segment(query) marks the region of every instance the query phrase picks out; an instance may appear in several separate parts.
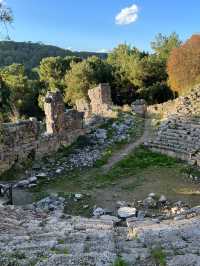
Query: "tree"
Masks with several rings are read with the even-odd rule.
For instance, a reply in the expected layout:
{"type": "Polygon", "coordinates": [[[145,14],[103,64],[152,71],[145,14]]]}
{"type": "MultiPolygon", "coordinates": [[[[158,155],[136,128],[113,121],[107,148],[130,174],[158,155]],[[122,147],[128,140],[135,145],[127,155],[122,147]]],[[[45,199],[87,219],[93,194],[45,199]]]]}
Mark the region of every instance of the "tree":
{"type": "Polygon", "coordinates": [[[149,104],[160,103],[161,103],[168,100],[173,98],[173,94],[170,88],[167,83],[167,80],[168,76],[166,70],[166,66],[165,62],[161,58],[154,54],[146,56],[141,60],[142,70],[141,72],[142,74],[140,78],[141,79],[140,83],[142,84],[141,86],[137,91],[137,97],[145,99],[149,104]]]}
{"type": "Polygon", "coordinates": [[[81,60],[82,59],[72,56],[70,56],[65,58],[59,57],[48,57],[43,59],[40,64],[39,68],[39,72],[40,80],[45,82],[45,83],[50,90],[61,89],[59,90],[63,91],[64,83],[64,77],[66,73],[66,71],[70,69],[70,66],[72,62],[80,62],[81,60]]]}
{"type": "Polygon", "coordinates": [[[108,56],[107,62],[112,66],[114,79],[112,87],[113,98],[116,104],[121,104],[133,101],[136,92],[138,88],[142,86],[141,79],[142,73],[142,69],[141,60],[146,54],[142,52],[135,48],[125,44],[121,44],[111,52],[108,56]]]}
{"type": "Polygon", "coordinates": [[[0,75],[3,83],[6,88],[6,93],[8,97],[7,100],[9,106],[9,110],[11,119],[18,119],[22,117],[20,116],[27,116],[34,115],[37,108],[37,105],[35,105],[37,101],[37,93],[38,93],[36,84],[32,81],[28,80],[28,78],[26,75],[24,66],[20,64],[13,64],[0,70],[0,75]]]}
{"type": "Polygon", "coordinates": [[[180,40],[178,35],[174,32],[170,34],[172,35],[167,36],[163,35],[160,33],[156,36],[154,41],[152,43],[151,41],[151,46],[157,56],[158,56],[166,62],[169,56],[171,51],[175,48],[180,47],[181,43],[182,43],[180,40]]]}
{"type": "Polygon", "coordinates": [[[177,92],[181,95],[187,93],[191,87],[195,86],[196,84],[200,83],[200,35],[193,35],[186,43],[175,49],[171,52],[167,65],[167,69],[169,77],[169,84],[172,88],[173,90],[177,92]]]}
{"type": "Polygon", "coordinates": [[[66,74],[65,79],[66,86],[65,93],[65,101],[68,103],[75,104],[76,100],[82,98],[87,98],[88,94],[88,90],[93,87],[100,83],[109,82],[111,81],[112,77],[111,67],[106,62],[95,56],[93,56],[89,58],[88,59],[78,63],[72,63],[71,68],[66,74]]]}
{"type": "Polygon", "coordinates": [[[10,96],[10,92],[8,88],[6,86],[1,77],[0,79],[0,122],[6,121],[8,120],[8,116],[7,115],[10,110],[9,100],[10,96]]]}
{"type": "Polygon", "coordinates": [[[7,24],[11,24],[13,21],[13,17],[12,10],[9,8],[5,6],[3,2],[1,2],[0,5],[0,21],[4,26],[6,30],[7,35],[7,39],[9,39],[8,29],[7,28],[7,24]]]}

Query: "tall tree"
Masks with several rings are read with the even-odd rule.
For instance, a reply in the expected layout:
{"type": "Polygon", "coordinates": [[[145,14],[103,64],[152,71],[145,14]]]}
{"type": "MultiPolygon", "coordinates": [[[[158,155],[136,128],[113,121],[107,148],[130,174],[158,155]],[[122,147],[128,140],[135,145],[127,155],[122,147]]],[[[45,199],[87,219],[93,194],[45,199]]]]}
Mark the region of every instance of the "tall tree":
{"type": "Polygon", "coordinates": [[[9,97],[8,99],[10,110],[11,119],[18,119],[23,115],[30,115],[32,114],[32,110],[34,110],[35,100],[34,101],[35,97],[34,98],[36,88],[28,79],[25,72],[24,66],[20,64],[13,64],[0,70],[0,75],[3,83],[6,87],[6,92],[9,97]]]}
{"type": "Polygon", "coordinates": [[[83,98],[87,98],[87,93],[90,88],[92,88],[99,83],[110,82],[112,78],[112,74],[110,64],[109,66],[106,62],[95,56],[93,56],[82,62],[78,63],[72,63],[71,68],[67,73],[65,77],[66,86],[65,97],[65,101],[69,103],[74,104],[75,103],[77,99],[83,98]]]}
{"type": "Polygon", "coordinates": [[[114,101],[118,104],[127,103],[127,101],[132,101],[136,92],[138,88],[142,86],[141,80],[142,70],[141,60],[145,55],[145,53],[141,52],[137,49],[126,44],[121,44],[111,52],[108,56],[107,62],[112,66],[113,70],[114,80],[112,84],[112,90],[114,101]]]}
{"type": "Polygon", "coordinates": [[[156,36],[154,41],[151,42],[151,46],[155,53],[162,59],[166,61],[167,60],[169,56],[171,51],[175,48],[179,47],[181,44],[182,43],[178,35],[174,32],[167,36],[163,35],[160,33],[156,36]]]}
{"type": "Polygon", "coordinates": [[[3,25],[6,31],[6,36],[7,34],[6,38],[9,39],[10,39],[9,36],[9,31],[8,33],[7,25],[12,23],[13,21],[13,17],[12,10],[6,6],[3,2],[0,2],[0,21],[3,25]]]}
{"type": "Polygon", "coordinates": [[[82,60],[81,59],[77,57],[71,56],[64,58],[59,56],[57,57],[48,57],[43,59],[40,64],[39,68],[39,72],[40,80],[44,82],[47,85],[48,89],[53,90],[57,88],[63,90],[64,84],[64,77],[66,73],[66,71],[70,69],[70,66],[72,62],[79,62],[82,60]]]}
{"type": "Polygon", "coordinates": [[[169,78],[169,83],[173,90],[178,92],[179,94],[183,94],[187,93],[190,89],[191,88],[197,84],[200,83],[200,35],[193,35],[189,40],[184,43],[181,47],[174,49],[170,55],[168,62],[167,67],[169,78]]]}

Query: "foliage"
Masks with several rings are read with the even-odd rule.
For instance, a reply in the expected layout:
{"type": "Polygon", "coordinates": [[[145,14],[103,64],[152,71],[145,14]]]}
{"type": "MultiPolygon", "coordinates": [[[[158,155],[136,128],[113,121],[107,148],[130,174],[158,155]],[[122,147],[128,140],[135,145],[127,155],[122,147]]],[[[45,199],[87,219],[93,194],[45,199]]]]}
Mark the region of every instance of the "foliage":
{"type": "Polygon", "coordinates": [[[193,35],[186,43],[182,45],[178,48],[174,49],[171,54],[168,61],[167,67],[169,78],[169,83],[173,90],[177,92],[182,95],[186,93],[193,86],[199,83],[200,81],[200,35],[193,35]]]}
{"type": "Polygon", "coordinates": [[[0,75],[3,83],[4,89],[2,92],[2,97],[4,100],[7,96],[6,102],[2,104],[2,108],[6,108],[10,116],[16,119],[20,118],[23,115],[31,116],[37,112],[37,81],[29,81],[27,76],[25,72],[24,66],[20,64],[13,64],[0,70],[0,75]]]}
{"type": "Polygon", "coordinates": [[[144,55],[144,53],[140,53],[138,49],[129,46],[123,43],[113,50],[108,56],[107,62],[112,66],[113,70],[114,79],[112,85],[112,89],[114,101],[119,104],[127,103],[127,99],[128,97],[133,99],[135,92],[138,87],[142,85],[141,82],[140,77],[142,74],[142,70],[140,60],[144,55]],[[126,102],[123,101],[123,98],[125,98],[126,102]]]}
{"type": "Polygon", "coordinates": [[[64,83],[64,77],[66,73],[66,71],[70,69],[71,62],[72,63],[77,63],[81,61],[81,58],[80,58],[73,56],[69,56],[64,58],[59,56],[60,57],[49,57],[45,58],[40,62],[39,71],[39,76],[41,81],[44,81],[48,89],[52,90],[57,89],[61,89],[61,91],[63,91],[64,83]]]}
{"type": "Polygon", "coordinates": [[[157,265],[162,266],[166,266],[166,255],[161,247],[157,247],[157,248],[152,249],[151,253],[152,257],[154,260],[156,264],[157,265]]]}
{"type": "Polygon", "coordinates": [[[121,258],[117,258],[114,263],[113,266],[127,266],[128,264],[121,258]]]}
{"type": "Polygon", "coordinates": [[[178,35],[174,32],[169,35],[170,36],[165,36],[160,33],[156,36],[154,41],[152,43],[151,41],[151,46],[154,51],[156,55],[158,55],[160,59],[164,60],[166,62],[171,52],[174,48],[180,47],[181,43],[181,42],[178,35]]]}
{"type": "Polygon", "coordinates": [[[165,102],[170,99],[173,99],[174,96],[173,93],[167,84],[167,82],[165,81],[158,82],[160,81],[156,82],[152,85],[151,86],[140,89],[137,92],[138,98],[140,98],[144,99],[150,104],[161,103],[165,102]]]}
{"type": "Polygon", "coordinates": [[[10,91],[9,90],[6,86],[4,81],[3,81],[1,77],[0,80],[0,122],[2,122],[6,120],[7,120],[7,113],[8,113],[10,109],[9,104],[10,91]]]}
{"type": "Polygon", "coordinates": [[[75,100],[82,98],[87,97],[87,94],[88,90],[100,83],[108,82],[111,80],[112,76],[111,68],[106,62],[95,56],[93,56],[81,62],[77,63],[73,63],[71,64],[71,68],[66,74],[65,79],[66,85],[65,98],[66,102],[69,102],[73,104],[77,101],[75,100]]]}
{"type": "MultiPolygon", "coordinates": [[[[142,52],[125,44],[123,45],[119,45],[108,57],[107,62],[112,66],[114,79],[112,83],[112,92],[114,101],[118,104],[131,103],[137,98],[144,97],[147,102],[151,104],[156,103],[160,103],[166,100],[171,99],[173,95],[170,91],[170,89],[167,84],[166,62],[163,55],[159,53],[151,54],[146,54],[142,52]]],[[[165,36],[166,40],[171,39],[166,37],[165,36]]]]}

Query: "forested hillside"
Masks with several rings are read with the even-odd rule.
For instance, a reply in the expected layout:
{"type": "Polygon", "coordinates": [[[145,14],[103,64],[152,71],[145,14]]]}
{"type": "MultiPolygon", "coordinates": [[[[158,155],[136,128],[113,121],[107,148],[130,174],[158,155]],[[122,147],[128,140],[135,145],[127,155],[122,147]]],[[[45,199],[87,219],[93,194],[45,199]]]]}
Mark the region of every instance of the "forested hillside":
{"type": "Polygon", "coordinates": [[[23,42],[5,41],[1,41],[0,44],[0,67],[2,67],[10,65],[14,63],[18,63],[24,65],[26,69],[31,69],[39,65],[41,60],[46,57],[57,56],[65,57],[66,56],[76,56],[80,57],[84,59],[90,56],[95,55],[96,55],[102,58],[106,58],[106,53],[102,53],[80,52],[73,52],[69,50],[63,49],[55,46],[42,44],[42,43],[23,42]]]}

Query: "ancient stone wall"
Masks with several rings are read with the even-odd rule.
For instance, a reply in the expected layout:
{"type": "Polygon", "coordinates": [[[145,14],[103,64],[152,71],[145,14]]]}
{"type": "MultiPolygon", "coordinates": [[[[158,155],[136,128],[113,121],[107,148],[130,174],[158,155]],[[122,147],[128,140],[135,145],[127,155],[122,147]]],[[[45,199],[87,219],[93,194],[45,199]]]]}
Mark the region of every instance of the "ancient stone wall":
{"type": "Polygon", "coordinates": [[[92,114],[103,116],[112,116],[112,112],[111,108],[113,105],[111,97],[111,90],[109,84],[105,83],[106,84],[100,84],[95,88],[88,91],[88,95],[90,99],[91,110],[92,114]]]}
{"type": "Polygon", "coordinates": [[[190,164],[194,164],[200,167],[200,103],[200,86],[198,86],[187,96],[178,98],[174,102],[172,101],[166,103],[158,106],[153,106],[147,109],[152,113],[153,108],[157,108],[154,114],[160,115],[160,111],[164,116],[164,121],[161,120],[161,123],[154,137],[145,144],[153,150],[165,154],[188,161],[190,164]]]}
{"type": "Polygon", "coordinates": [[[135,102],[133,102],[131,106],[133,111],[137,114],[142,117],[145,117],[145,115],[147,111],[147,105],[146,101],[142,99],[140,99],[136,100],[135,102]]]}
{"type": "Polygon", "coordinates": [[[9,169],[17,162],[22,162],[28,158],[38,158],[55,152],[63,145],[69,145],[76,140],[78,136],[84,134],[83,123],[83,114],[78,112],[75,110],[64,110],[64,106],[60,92],[58,91],[54,93],[48,93],[45,102],[46,126],[46,131],[42,130],[43,124],[35,119],[31,119],[14,123],[5,123],[0,125],[0,174],[9,169]]]}
{"type": "Polygon", "coordinates": [[[90,103],[87,99],[83,98],[79,99],[76,102],[76,107],[79,112],[83,112],[84,113],[84,117],[86,120],[90,118],[92,114],[91,112],[91,108],[90,103]]]}
{"type": "Polygon", "coordinates": [[[103,83],[105,84],[100,84],[96,87],[92,89],[89,90],[88,93],[89,100],[85,99],[81,99],[76,101],[76,107],[79,112],[84,112],[84,117],[86,120],[91,118],[94,115],[102,117],[116,117],[116,113],[113,109],[113,105],[111,97],[111,92],[110,85],[107,83],[103,83]]]}

